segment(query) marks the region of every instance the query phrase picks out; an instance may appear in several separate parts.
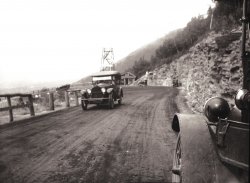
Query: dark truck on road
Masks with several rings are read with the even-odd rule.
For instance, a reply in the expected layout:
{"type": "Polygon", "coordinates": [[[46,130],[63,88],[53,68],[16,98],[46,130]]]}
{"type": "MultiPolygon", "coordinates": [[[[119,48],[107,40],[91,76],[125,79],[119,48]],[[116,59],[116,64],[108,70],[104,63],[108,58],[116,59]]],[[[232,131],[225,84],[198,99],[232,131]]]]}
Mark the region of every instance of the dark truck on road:
{"type": "Polygon", "coordinates": [[[204,115],[186,114],[176,114],[173,119],[172,124],[172,129],[178,133],[176,146],[173,157],[172,182],[193,183],[228,183],[249,182],[249,135],[250,113],[250,52],[246,51],[246,28],[249,23],[250,17],[246,15],[248,5],[246,0],[243,1],[242,34],[242,54],[243,80],[243,85],[242,89],[239,89],[235,97],[235,105],[231,110],[227,101],[220,97],[213,97],[206,102],[204,109],[204,115]]]}
{"type": "Polygon", "coordinates": [[[117,71],[102,71],[92,75],[92,87],[85,90],[82,90],[81,105],[83,110],[87,110],[89,104],[104,105],[108,105],[110,109],[114,109],[114,103],[117,101],[119,105],[122,103],[123,95],[123,91],[121,85],[120,87],[121,79],[121,74],[117,71]]]}

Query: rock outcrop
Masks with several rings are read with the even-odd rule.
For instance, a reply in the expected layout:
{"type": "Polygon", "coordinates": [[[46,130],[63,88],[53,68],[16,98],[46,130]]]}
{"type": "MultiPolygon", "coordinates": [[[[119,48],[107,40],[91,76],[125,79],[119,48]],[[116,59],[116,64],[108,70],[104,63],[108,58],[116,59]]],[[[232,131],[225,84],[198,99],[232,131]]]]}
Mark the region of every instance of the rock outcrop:
{"type": "Polygon", "coordinates": [[[214,96],[221,96],[226,99],[233,106],[233,98],[236,92],[242,85],[242,72],[240,48],[240,33],[232,33],[224,35],[221,33],[210,32],[207,37],[202,40],[194,46],[185,54],[168,65],[163,65],[153,71],[153,75],[148,82],[149,85],[158,85],[173,86],[173,80],[177,79],[181,84],[182,88],[186,93],[187,101],[190,107],[195,111],[200,113],[203,112],[203,106],[208,99],[214,96]]]}

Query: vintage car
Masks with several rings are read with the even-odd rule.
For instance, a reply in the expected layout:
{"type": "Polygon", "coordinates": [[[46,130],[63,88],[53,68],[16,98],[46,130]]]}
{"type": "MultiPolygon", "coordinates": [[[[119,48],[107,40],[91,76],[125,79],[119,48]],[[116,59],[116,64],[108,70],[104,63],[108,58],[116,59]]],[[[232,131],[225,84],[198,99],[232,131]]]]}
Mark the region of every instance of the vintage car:
{"type": "MultiPolygon", "coordinates": [[[[188,114],[175,114],[172,123],[172,128],[177,134],[177,142],[173,157],[172,182],[179,183],[181,182],[186,183],[228,183],[249,182],[249,135],[250,113],[250,52],[246,51],[246,26],[250,17],[246,18],[246,11],[243,11],[242,25],[242,46],[241,50],[243,73],[243,85],[242,89],[239,89],[235,96],[235,106],[231,108],[226,100],[220,97],[215,97],[211,98],[205,103],[204,110],[204,115],[188,114]]],[[[246,0],[243,0],[243,9],[246,10],[246,0]]]]}
{"type": "Polygon", "coordinates": [[[83,110],[87,110],[88,104],[105,105],[109,105],[107,106],[111,109],[115,108],[114,107],[115,102],[117,101],[119,105],[122,103],[123,94],[123,90],[121,86],[120,87],[121,78],[121,74],[117,71],[102,71],[92,75],[92,87],[81,91],[82,95],[81,100],[81,105],[83,110]]]}

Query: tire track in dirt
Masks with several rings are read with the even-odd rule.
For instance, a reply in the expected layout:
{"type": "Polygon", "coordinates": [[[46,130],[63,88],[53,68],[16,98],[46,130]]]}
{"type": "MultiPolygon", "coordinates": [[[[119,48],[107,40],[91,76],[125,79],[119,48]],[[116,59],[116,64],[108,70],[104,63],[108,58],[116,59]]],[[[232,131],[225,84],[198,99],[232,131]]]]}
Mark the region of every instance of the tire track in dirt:
{"type": "MultiPolygon", "coordinates": [[[[27,180],[29,181],[27,182],[32,182],[36,179],[35,174],[36,176],[37,172],[40,172],[44,170],[51,171],[51,170],[47,168],[53,168],[54,163],[62,157],[67,153],[73,149],[79,147],[85,139],[85,135],[83,134],[88,134],[90,131],[90,129],[99,128],[100,123],[101,119],[107,117],[105,116],[109,116],[109,113],[105,114],[100,117],[98,117],[88,125],[82,128],[78,126],[77,128],[75,124],[70,126],[71,127],[73,128],[69,129],[69,132],[74,131],[74,134],[70,133],[66,136],[68,137],[58,140],[51,144],[51,149],[53,146],[53,149],[51,153],[53,158],[53,161],[51,161],[51,157],[46,158],[42,157],[39,160],[40,164],[39,162],[35,167],[32,165],[26,168],[28,169],[32,168],[34,171],[31,173],[35,175],[34,176],[27,175],[32,178],[27,180]],[[44,165],[46,166],[41,166],[44,165]]],[[[43,181],[45,177],[44,176],[42,180],[40,177],[39,181],[43,181]]]]}
{"type": "MultiPolygon", "coordinates": [[[[24,162],[31,161],[27,165],[23,164],[19,166],[13,163],[16,169],[18,169],[25,182],[28,182],[27,178],[30,177],[35,178],[35,176],[30,176],[38,171],[44,167],[40,165],[46,165],[52,159],[57,159],[54,157],[59,155],[63,149],[65,152],[65,148],[71,144],[71,142],[75,140],[81,133],[77,137],[76,133],[70,133],[73,131],[79,128],[79,127],[75,122],[79,123],[79,119],[77,122],[76,118],[79,118],[79,112],[82,113],[82,111],[78,109],[78,116],[74,110],[73,116],[72,116],[64,120],[64,124],[59,126],[67,129],[68,133],[64,138],[56,138],[53,134],[49,134],[50,131],[53,131],[53,129],[56,129],[55,132],[58,133],[58,127],[54,128],[58,124],[48,125],[47,129],[51,128],[52,129],[46,132],[42,130],[40,131],[41,135],[36,135],[29,137],[31,132],[23,131],[28,133],[26,137],[24,133],[23,135],[26,139],[26,143],[21,142],[19,137],[15,138],[13,133],[13,139],[16,139],[15,143],[11,144],[8,148],[14,149],[15,144],[19,144],[19,148],[15,151],[9,152],[4,153],[9,157],[16,155],[21,155],[18,159],[25,159],[24,162]],[[41,152],[35,149],[33,150],[31,141],[39,144],[41,152]],[[29,151],[26,151],[26,144],[28,144],[29,151]],[[70,123],[73,119],[74,123],[70,123]]],[[[92,114],[85,116],[86,123],[92,119],[92,114]]],[[[95,123],[92,121],[91,125],[97,124],[102,117],[104,117],[103,115],[96,119],[95,123]]],[[[60,115],[58,120],[59,124],[62,120],[60,115]]],[[[88,132],[88,129],[82,132],[88,132]]],[[[107,112],[106,116],[110,115],[107,112]]],[[[2,133],[1,136],[2,138],[2,133]]]]}
{"type": "MultiPolygon", "coordinates": [[[[101,182],[106,181],[109,176],[109,166],[111,165],[111,161],[113,156],[114,150],[117,151],[116,147],[118,147],[118,143],[119,143],[117,139],[114,140],[109,137],[116,136],[118,135],[116,134],[122,134],[129,122],[129,118],[127,118],[123,117],[121,121],[121,114],[123,113],[113,113],[109,118],[109,125],[110,126],[104,125],[110,129],[114,129],[110,131],[104,128],[100,128],[98,129],[103,129],[106,133],[101,136],[104,138],[99,139],[95,142],[95,147],[102,147],[98,150],[104,155],[101,157],[97,154],[93,157],[97,160],[93,162],[93,165],[87,168],[86,173],[87,177],[83,178],[86,182],[91,182],[91,180],[99,179],[97,180],[101,182]],[[102,144],[107,144],[106,146],[102,146],[102,144]],[[125,127],[121,129],[121,125],[125,127]],[[99,157],[99,159],[97,158],[95,157],[99,157]]],[[[65,180],[67,180],[65,182],[69,181],[68,177],[67,179],[61,178],[66,175],[63,175],[62,174],[58,176],[60,181],[65,180]]],[[[88,139],[92,137],[91,134],[84,138],[88,139]]],[[[134,112],[129,109],[128,108],[129,113],[132,113],[130,115],[134,113],[134,112]]],[[[78,169],[76,174],[80,174],[78,169]]],[[[142,99],[146,100],[146,97],[142,99]]],[[[82,172],[86,172],[83,169],[82,172]]],[[[126,117],[127,115],[128,113],[126,113],[126,117]]],[[[105,118],[104,121],[106,121],[105,118]]]]}
{"type": "MultiPolygon", "coordinates": [[[[148,145],[142,145],[146,142],[152,137],[144,138],[144,142],[140,137],[143,131],[149,131],[152,127],[154,117],[152,117],[151,122],[151,127],[146,125],[142,125],[141,121],[137,123],[138,120],[136,116],[140,116],[144,122],[146,120],[145,116],[150,116],[151,107],[148,110],[148,114],[144,114],[145,108],[141,105],[145,103],[138,103],[137,99],[133,104],[138,104],[138,106],[134,105],[129,106],[136,106],[134,112],[130,114],[127,111],[126,115],[130,116],[134,116],[134,118],[125,118],[118,124],[116,123],[118,126],[123,125],[123,129],[119,131],[118,135],[113,135],[117,137],[111,143],[109,139],[110,146],[107,150],[103,149],[103,157],[96,161],[90,169],[90,170],[87,174],[89,175],[87,179],[82,178],[83,181],[88,182],[95,179],[95,182],[126,182],[135,180],[142,181],[144,179],[142,177],[148,175],[151,170],[146,171],[142,171],[143,167],[137,165],[141,162],[132,163],[130,162],[136,161],[134,157],[128,159],[129,154],[135,149],[137,150],[137,156],[140,155],[140,158],[135,158],[141,161],[146,157],[143,155],[148,153],[145,151],[143,151],[148,145]],[[137,129],[133,135],[128,131],[133,131],[133,129],[137,129]],[[131,168],[132,166],[132,171],[128,173],[131,168]],[[141,132],[137,130],[141,128],[141,132]],[[129,139],[125,142],[124,139],[129,139]],[[121,167],[125,165],[125,168],[121,167]],[[95,177],[94,173],[97,175],[95,177]]],[[[151,180],[165,181],[157,174],[153,177],[151,177],[151,180]]],[[[166,110],[162,107],[165,101],[162,100],[160,110],[166,110]]],[[[164,175],[169,177],[169,173],[171,168],[168,168],[168,174],[163,172],[164,175]]],[[[167,166],[169,167],[172,162],[172,158],[170,162],[167,166]]],[[[159,111],[160,114],[156,114],[160,116],[163,111],[159,111]]],[[[165,119],[160,121],[165,124],[165,119]]],[[[155,108],[155,112],[157,107],[152,107],[155,108]]],[[[150,180],[149,178],[145,179],[146,180],[150,180]]],[[[146,98],[145,102],[149,98],[146,98]]],[[[107,143],[106,141],[102,143],[107,143]]],[[[98,143],[95,144],[98,146],[98,143]]],[[[81,172],[84,173],[84,171],[81,172]]]]}

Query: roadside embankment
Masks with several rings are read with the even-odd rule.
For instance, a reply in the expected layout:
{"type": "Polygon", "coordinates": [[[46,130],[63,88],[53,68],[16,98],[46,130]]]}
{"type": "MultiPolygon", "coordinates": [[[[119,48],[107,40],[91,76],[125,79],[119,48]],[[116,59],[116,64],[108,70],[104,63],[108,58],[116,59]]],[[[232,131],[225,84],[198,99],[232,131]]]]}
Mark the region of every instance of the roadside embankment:
{"type": "Polygon", "coordinates": [[[152,75],[148,80],[148,85],[156,86],[154,85],[173,86],[173,79],[178,79],[178,82],[181,83],[181,92],[186,94],[187,103],[192,110],[198,113],[202,113],[205,102],[210,98],[216,96],[220,96],[226,99],[232,106],[234,96],[237,90],[241,88],[243,79],[241,63],[240,44],[240,29],[232,31],[228,33],[217,32],[211,31],[205,38],[189,49],[189,51],[177,59],[173,60],[171,64],[165,64],[152,71],[152,75]]]}

